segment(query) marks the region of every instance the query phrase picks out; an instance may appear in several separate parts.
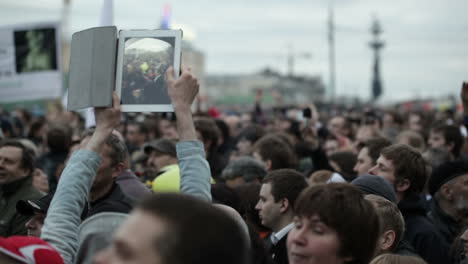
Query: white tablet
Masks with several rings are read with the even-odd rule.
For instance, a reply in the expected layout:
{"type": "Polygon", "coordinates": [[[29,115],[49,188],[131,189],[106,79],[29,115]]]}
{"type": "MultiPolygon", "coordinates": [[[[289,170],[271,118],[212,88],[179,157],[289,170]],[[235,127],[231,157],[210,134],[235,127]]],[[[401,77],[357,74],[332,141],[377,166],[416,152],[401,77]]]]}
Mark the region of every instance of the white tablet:
{"type": "Polygon", "coordinates": [[[171,65],[173,68],[177,79],[180,71],[182,30],[121,30],[119,35],[116,74],[116,90],[121,99],[121,108],[122,112],[172,112],[173,108],[168,95],[165,72],[171,65]]]}

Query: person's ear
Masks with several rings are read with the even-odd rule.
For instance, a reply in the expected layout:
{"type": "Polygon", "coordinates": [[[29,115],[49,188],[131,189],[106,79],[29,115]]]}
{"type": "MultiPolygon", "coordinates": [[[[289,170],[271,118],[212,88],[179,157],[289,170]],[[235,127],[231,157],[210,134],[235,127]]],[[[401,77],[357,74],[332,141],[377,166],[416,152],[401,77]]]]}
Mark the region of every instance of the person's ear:
{"type": "Polygon", "coordinates": [[[402,193],[409,189],[410,185],[411,187],[411,183],[408,179],[404,179],[399,181],[398,182],[396,185],[396,191],[400,193],[402,193]]]}
{"type": "Polygon", "coordinates": [[[209,152],[207,151],[210,150],[213,144],[216,144],[210,140],[206,139],[208,140],[203,140],[203,143],[205,147],[205,151],[209,152]]]}
{"type": "Polygon", "coordinates": [[[21,178],[24,178],[30,175],[33,175],[31,174],[35,171],[30,169],[24,168],[20,168],[21,178]]]}
{"type": "Polygon", "coordinates": [[[447,149],[451,154],[453,150],[455,145],[454,142],[449,142],[451,143],[446,143],[447,149]]]}
{"type": "Polygon", "coordinates": [[[116,164],[113,168],[112,177],[115,178],[119,175],[120,175],[122,171],[123,171],[125,166],[123,162],[120,162],[116,164]]]}
{"type": "Polygon", "coordinates": [[[379,241],[379,246],[381,251],[387,252],[391,249],[395,242],[396,237],[396,233],[392,230],[387,230],[380,236],[379,241]]]}
{"type": "Polygon", "coordinates": [[[440,188],[439,192],[441,192],[442,196],[447,200],[452,201],[453,199],[453,194],[452,190],[448,184],[443,184],[440,188]]]}
{"type": "Polygon", "coordinates": [[[266,171],[270,171],[272,167],[272,161],[270,160],[268,160],[263,163],[265,163],[265,167],[266,171]]]}
{"type": "Polygon", "coordinates": [[[283,198],[282,200],[281,198],[280,204],[281,202],[280,207],[280,212],[283,213],[287,212],[290,208],[290,204],[288,199],[287,198],[283,198]]]}

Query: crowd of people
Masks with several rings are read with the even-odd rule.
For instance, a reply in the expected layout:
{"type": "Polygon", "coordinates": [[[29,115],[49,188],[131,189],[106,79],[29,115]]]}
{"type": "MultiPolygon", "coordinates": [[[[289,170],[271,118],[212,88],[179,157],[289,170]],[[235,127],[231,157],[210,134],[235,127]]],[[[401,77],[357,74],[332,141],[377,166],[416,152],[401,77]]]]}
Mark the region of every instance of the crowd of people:
{"type": "Polygon", "coordinates": [[[167,94],[167,89],[165,81],[165,72],[171,63],[171,59],[173,51],[170,46],[166,51],[154,52],[149,51],[141,52],[141,54],[130,54],[126,53],[123,60],[124,67],[122,71],[122,104],[158,104],[171,102],[167,94]]]}
{"type": "Polygon", "coordinates": [[[251,112],[217,111],[192,111],[192,104],[198,95],[199,81],[188,69],[182,69],[180,78],[175,79],[170,68],[165,77],[167,92],[174,107],[174,113],[155,114],[121,114],[120,99],[114,94],[112,107],[95,109],[96,127],[86,129],[80,114],[55,109],[44,116],[36,116],[23,109],[0,113],[0,263],[139,263],[312,264],[322,263],[338,264],[399,263],[460,264],[468,262],[468,147],[466,130],[468,126],[468,83],[463,84],[460,95],[463,111],[425,112],[404,112],[399,109],[368,108],[350,111],[316,107],[312,104],[304,106],[277,106],[273,109],[263,109],[258,95],[251,112]]]}

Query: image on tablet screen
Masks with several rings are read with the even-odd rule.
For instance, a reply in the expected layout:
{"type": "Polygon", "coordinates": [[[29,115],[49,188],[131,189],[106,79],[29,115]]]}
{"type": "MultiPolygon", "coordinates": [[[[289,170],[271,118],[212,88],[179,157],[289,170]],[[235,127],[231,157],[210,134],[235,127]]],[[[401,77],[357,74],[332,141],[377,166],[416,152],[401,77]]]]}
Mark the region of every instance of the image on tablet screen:
{"type": "Polygon", "coordinates": [[[125,38],[125,44],[122,68],[122,82],[121,95],[123,104],[170,104],[170,99],[167,92],[165,72],[170,66],[174,65],[174,47],[175,37],[163,37],[157,38],[147,37],[141,38],[135,37],[125,38]]]}

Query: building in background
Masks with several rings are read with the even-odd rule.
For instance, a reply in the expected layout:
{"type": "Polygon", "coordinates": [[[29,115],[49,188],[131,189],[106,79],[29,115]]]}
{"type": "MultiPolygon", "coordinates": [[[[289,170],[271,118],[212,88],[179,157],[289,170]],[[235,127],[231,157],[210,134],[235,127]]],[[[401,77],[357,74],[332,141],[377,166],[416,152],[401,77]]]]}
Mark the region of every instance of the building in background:
{"type": "Polygon", "coordinates": [[[191,41],[183,40],[182,43],[182,65],[190,66],[192,71],[198,78],[200,82],[200,94],[205,94],[205,90],[204,88],[206,83],[205,76],[205,54],[196,48],[195,48],[191,41]]]}
{"type": "Polygon", "coordinates": [[[256,90],[261,90],[264,94],[262,102],[264,106],[275,105],[274,94],[279,94],[283,105],[295,105],[313,102],[323,102],[325,94],[325,88],[320,76],[309,77],[301,76],[286,76],[266,69],[260,72],[250,74],[228,75],[208,75],[206,78],[206,88],[204,89],[209,105],[215,105],[221,108],[241,108],[244,106],[251,106],[255,99],[256,90]]]}

